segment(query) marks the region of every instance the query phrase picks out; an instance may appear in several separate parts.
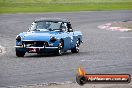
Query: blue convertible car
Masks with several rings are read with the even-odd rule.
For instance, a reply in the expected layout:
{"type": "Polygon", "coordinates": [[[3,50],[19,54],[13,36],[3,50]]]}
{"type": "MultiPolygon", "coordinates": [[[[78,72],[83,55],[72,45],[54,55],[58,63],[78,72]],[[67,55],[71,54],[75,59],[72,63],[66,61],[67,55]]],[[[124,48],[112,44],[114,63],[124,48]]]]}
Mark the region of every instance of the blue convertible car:
{"type": "Polygon", "coordinates": [[[70,22],[62,19],[38,19],[33,22],[31,26],[27,32],[20,33],[16,38],[16,44],[15,48],[16,52],[16,56],[21,57],[22,57],[26,54],[24,53],[39,53],[37,54],[46,53],[51,53],[51,52],[56,54],[57,55],[62,55],[62,53],[68,51],[66,50],[71,50],[72,53],[78,53],[79,51],[79,46],[82,42],[82,33],[79,31],[73,31],[72,27],[70,22]]]}

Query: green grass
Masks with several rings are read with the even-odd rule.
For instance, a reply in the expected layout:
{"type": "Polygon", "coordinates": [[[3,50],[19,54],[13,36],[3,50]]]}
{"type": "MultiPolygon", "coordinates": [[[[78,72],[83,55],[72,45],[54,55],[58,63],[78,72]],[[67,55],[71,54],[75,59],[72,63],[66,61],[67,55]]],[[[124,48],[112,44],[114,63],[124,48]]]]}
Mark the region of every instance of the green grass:
{"type": "Polygon", "coordinates": [[[38,12],[58,12],[75,11],[93,11],[110,10],[132,10],[132,0],[0,0],[0,13],[21,13],[38,12]]]}

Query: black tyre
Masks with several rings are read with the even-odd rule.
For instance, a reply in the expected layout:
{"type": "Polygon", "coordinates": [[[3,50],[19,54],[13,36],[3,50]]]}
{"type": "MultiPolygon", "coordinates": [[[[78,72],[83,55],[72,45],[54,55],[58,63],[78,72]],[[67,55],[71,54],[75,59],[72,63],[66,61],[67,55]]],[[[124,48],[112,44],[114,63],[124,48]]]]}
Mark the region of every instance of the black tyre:
{"type": "Polygon", "coordinates": [[[24,57],[25,53],[26,52],[16,51],[16,56],[19,57],[24,57]]]}
{"type": "Polygon", "coordinates": [[[79,51],[79,44],[80,46],[79,40],[77,40],[76,45],[72,50],[71,48],[71,52],[74,53],[78,53],[79,51]]]}
{"type": "Polygon", "coordinates": [[[86,83],[86,78],[82,76],[78,76],[77,74],[76,78],[76,82],[80,85],[82,86],[83,85],[86,83]]]}

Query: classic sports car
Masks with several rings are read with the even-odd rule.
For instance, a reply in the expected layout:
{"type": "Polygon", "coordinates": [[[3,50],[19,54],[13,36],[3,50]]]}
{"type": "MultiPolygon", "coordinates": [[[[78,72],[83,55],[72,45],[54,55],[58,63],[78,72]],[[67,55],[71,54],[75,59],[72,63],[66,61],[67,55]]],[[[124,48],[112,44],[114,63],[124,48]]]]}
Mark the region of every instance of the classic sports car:
{"type": "Polygon", "coordinates": [[[16,38],[16,44],[15,48],[16,52],[16,56],[21,57],[23,57],[24,56],[26,52],[31,53],[35,53],[39,54],[44,53],[51,53],[51,52],[56,54],[57,55],[62,55],[62,53],[68,51],[66,50],[71,50],[72,53],[78,53],[79,51],[79,45],[83,42],[82,39],[82,33],[79,31],[75,31],[74,33],[70,22],[63,19],[38,19],[33,22],[31,26],[27,32],[20,33],[16,38]]]}

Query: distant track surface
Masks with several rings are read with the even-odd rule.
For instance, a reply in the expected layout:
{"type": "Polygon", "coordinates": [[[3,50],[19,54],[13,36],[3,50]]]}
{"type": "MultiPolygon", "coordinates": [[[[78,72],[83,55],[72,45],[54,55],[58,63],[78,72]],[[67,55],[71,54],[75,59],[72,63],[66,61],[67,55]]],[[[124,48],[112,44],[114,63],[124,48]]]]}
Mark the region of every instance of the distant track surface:
{"type": "Polygon", "coordinates": [[[116,21],[132,20],[132,11],[95,11],[91,12],[83,12],[51,13],[47,13],[25,14],[6,14],[0,15],[0,45],[6,48],[6,52],[5,54],[0,56],[0,87],[15,86],[21,85],[36,84],[47,83],[56,82],[60,82],[60,83],[68,81],[75,82],[75,77],[77,70],[78,67],[81,66],[85,68],[88,74],[89,73],[127,73],[132,75],[132,32],[123,32],[113,31],[115,32],[104,30],[98,29],[97,26],[98,26],[105,23],[116,21]],[[47,17],[68,18],[71,22],[73,25],[74,30],[78,30],[82,32],[83,34],[83,39],[84,43],[81,45],[80,49],[80,53],[76,54],[73,54],[69,52],[61,56],[46,55],[28,54],[23,58],[18,58],[15,56],[15,52],[14,48],[15,44],[15,39],[16,35],[20,33],[20,32],[27,31],[29,26],[36,18],[40,18],[41,17],[47,17]]]}

